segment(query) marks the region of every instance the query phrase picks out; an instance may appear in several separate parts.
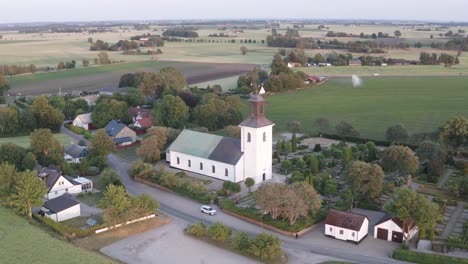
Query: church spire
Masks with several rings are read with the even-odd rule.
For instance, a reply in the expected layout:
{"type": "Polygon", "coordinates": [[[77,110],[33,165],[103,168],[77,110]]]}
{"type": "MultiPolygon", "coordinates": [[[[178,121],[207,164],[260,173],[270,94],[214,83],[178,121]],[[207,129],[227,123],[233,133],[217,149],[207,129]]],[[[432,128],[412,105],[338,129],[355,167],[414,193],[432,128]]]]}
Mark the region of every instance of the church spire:
{"type": "Polygon", "coordinates": [[[253,94],[255,95],[251,95],[249,101],[248,99],[249,105],[249,114],[248,118],[241,123],[240,126],[257,127],[261,127],[269,125],[273,125],[273,122],[272,122],[265,117],[265,106],[264,104],[265,102],[262,96],[258,94],[253,94]]]}

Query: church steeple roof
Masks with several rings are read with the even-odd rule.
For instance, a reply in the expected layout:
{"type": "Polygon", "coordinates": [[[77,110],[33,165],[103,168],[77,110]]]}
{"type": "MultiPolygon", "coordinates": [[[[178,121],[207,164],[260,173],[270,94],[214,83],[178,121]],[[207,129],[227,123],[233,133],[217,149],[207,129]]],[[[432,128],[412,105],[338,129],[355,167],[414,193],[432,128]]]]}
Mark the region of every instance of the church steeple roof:
{"type": "Polygon", "coordinates": [[[267,126],[275,124],[274,123],[266,118],[265,115],[264,100],[262,96],[258,94],[253,94],[255,95],[251,95],[249,101],[248,99],[249,105],[249,115],[240,125],[240,126],[244,126],[257,128],[267,126]]]}

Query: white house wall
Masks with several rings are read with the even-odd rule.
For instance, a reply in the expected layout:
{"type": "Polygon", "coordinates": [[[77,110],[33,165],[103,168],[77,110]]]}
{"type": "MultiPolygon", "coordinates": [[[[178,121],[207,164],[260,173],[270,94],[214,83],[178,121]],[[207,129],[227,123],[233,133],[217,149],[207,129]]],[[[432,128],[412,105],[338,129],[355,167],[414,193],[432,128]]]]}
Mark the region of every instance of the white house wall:
{"type": "Polygon", "coordinates": [[[81,193],[81,185],[74,185],[64,177],[60,175],[60,177],[56,182],[54,186],[51,189],[45,196],[48,199],[53,199],[66,193],[75,194],[81,193]]]}
{"type": "MultiPolygon", "coordinates": [[[[396,223],[391,220],[389,220],[387,221],[375,226],[374,229],[374,237],[377,238],[378,227],[379,228],[388,230],[387,237],[387,241],[392,241],[392,232],[398,232],[403,233],[403,229],[399,227],[396,223]]],[[[408,236],[408,239],[411,239],[416,233],[417,235],[418,230],[417,228],[413,228],[410,232],[408,236]]],[[[403,240],[405,240],[405,234],[404,233],[403,240]]]]}
{"type": "Polygon", "coordinates": [[[196,173],[223,180],[226,180],[234,182],[239,182],[243,180],[241,177],[236,178],[235,169],[236,166],[229,164],[223,163],[189,155],[172,151],[170,151],[170,165],[175,168],[196,173]],[[225,169],[229,170],[228,171],[228,176],[225,176],[225,169]],[[212,172],[212,166],[215,166],[215,173],[212,172]],[[203,169],[200,169],[200,163],[203,163],[203,169]],[[192,165],[189,168],[189,159],[192,165]],[[179,163],[177,163],[177,158],[179,158],[179,163]]]}
{"type": "Polygon", "coordinates": [[[73,126],[79,127],[84,129],[87,130],[88,130],[88,124],[83,124],[83,123],[80,118],[76,117],[73,122],[73,126]]]}
{"type": "Polygon", "coordinates": [[[368,233],[368,227],[369,221],[366,219],[361,227],[362,228],[358,231],[348,229],[325,224],[325,235],[333,237],[340,240],[347,241],[351,241],[358,242],[364,238],[368,233]],[[340,231],[343,231],[343,234],[340,234],[340,231]]]}
{"type": "Polygon", "coordinates": [[[256,183],[261,183],[263,180],[263,174],[265,174],[265,180],[272,179],[272,125],[263,127],[256,128],[241,126],[241,150],[244,154],[244,177],[246,178],[250,177],[254,179],[256,183]],[[248,143],[248,136],[249,132],[251,139],[248,143]],[[263,136],[264,132],[266,137],[264,142],[263,140],[263,136]]]}
{"type": "Polygon", "coordinates": [[[79,217],[81,213],[81,208],[80,204],[78,204],[76,205],[71,207],[60,212],[56,214],[48,215],[46,213],[46,216],[55,221],[58,222],[64,221],[72,218],[79,217]]]}
{"type": "Polygon", "coordinates": [[[369,228],[369,220],[366,218],[363,223],[360,230],[359,230],[358,234],[357,241],[359,241],[365,237],[366,236],[367,236],[369,228]]]}

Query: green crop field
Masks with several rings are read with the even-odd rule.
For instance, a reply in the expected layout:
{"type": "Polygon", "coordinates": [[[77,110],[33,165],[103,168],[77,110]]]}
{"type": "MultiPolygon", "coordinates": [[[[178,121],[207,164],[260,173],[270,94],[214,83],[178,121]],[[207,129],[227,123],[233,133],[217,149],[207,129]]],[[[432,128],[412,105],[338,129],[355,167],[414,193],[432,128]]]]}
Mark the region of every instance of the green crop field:
{"type": "Polygon", "coordinates": [[[231,77],[205,82],[192,85],[192,86],[196,86],[200,88],[206,88],[209,84],[210,86],[217,85],[221,85],[223,91],[228,91],[229,89],[233,89],[237,87],[237,81],[239,77],[240,76],[235,76],[231,77]]]}
{"type": "MultiPolygon", "coordinates": [[[[20,146],[24,148],[28,148],[30,145],[30,137],[28,136],[21,136],[17,137],[0,138],[0,145],[2,145],[8,143],[12,143],[20,146]]],[[[67,135],[59,133],[61,134],[54,134],[55,138],[58,139],[62,146],[68,145],[69,143],[73,141],[74,140],[67,135]]]]}
{"type": "Polygon", "coordinates": [[[468,116],[468,77],[369,77],[363,78],[363,85],[358,88],[352,88],[351,78],[342,78],[333,78],[319,86],[270,96],[266,97],[266,113],[269,119],[276,123],[275,129],[277,132],[286,130],[286,123],[292,120],[297,120],[301,122],[304,132],[317,132],[312,122],[321,116],[330,120],[333,134],[335,125],[341,121],[347,121],[360,131],[361,136],[373,139],[384,139],[386,128],[401,123],[407,128],[410,133],[434,131],[447,120],[456,116],[468,116]]]}
{"type": "Polygon", "coordinates": [[[2,263],[9,263],[13,264],[18,263],[46,263],[50,264],[73,263],[114,263],[113,261],[95,253],[89,252],[74,246],[66,241],[58,240],[37,227],[33,226],[26,220],[16,215],[12,211],[0,206],[0,258],[2,263]]]}

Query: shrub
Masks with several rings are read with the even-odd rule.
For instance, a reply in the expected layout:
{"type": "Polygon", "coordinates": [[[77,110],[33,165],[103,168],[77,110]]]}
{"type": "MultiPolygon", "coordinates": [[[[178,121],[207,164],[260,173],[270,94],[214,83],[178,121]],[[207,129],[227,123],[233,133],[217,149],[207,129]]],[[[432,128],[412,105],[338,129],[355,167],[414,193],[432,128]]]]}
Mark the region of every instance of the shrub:
{"type": "Polygon", "coordinates": [[[248,251],[251,254],[263,260],[266,260],[276,258],[280,256],[282,251],[281,250],[281,242],[277,236],[272,235],[264,233],[260,233],[256,238],[251,241],[248,251]]]}
{"type": "Polygon", "coordinates": [[[228,239],[232,232],[233,231],[222,223],[220,222],[218,222],[208,228],[208,232],[212,240],[223,242],[226,241],[228,239]]]}
{"type": "Polygon", "coordinates": [[[316,152],[320,152],[322,149],[320,144],[316,144],[314,147],[313,151],[316,152]]]}
{"type": "Polygon", "coordinates": [[[244,232],[236,232],[233,237],[232,239],[231,246],[235,249],[243,252],[247,251],[250,246],[250,240],[248,235],[244,232]]]}
{"type": "Polygon", "coordinates": [[[207,231],[206,227],[202,222],[198,222],[188,226],[186,230],[186,233],[190,235],[198,237],[202,237],[206,235],[207,231]]]}
{"type": "Polygon", "coordinates": [[[424,264],[437,264],[441,263],[448,264],[464,263],[468,263],[468,259],[464,259],[446,256],[444,255],[432,254],[412,251],[400,249],[396,248],[393,253],[392,258],[405,261],[424,264]]]}
{"type": "Polygon", "coordinates": [[[239,193],[241,189],[241,188],[240,184],[229,181],[225,181],[223,184],[223,189],[225,189],[226,190],[228,194],[232,192],[233,193],[239,193]]]}
{"type": "Polygon", "coordinates": [[[87,169],[87,175],[91,176],[95,176],[99,174],[100,173],[100,169],[98,167],[94,166],[89,166],[87,169]]]}
{"type": "Polygon", "coordinates": [[[322,152],[322,154],[326,157],[324,158],[328,158],[331,157],[332,153],[331,155],[331,150],[329,149],[324,149],[322,152]]]}

